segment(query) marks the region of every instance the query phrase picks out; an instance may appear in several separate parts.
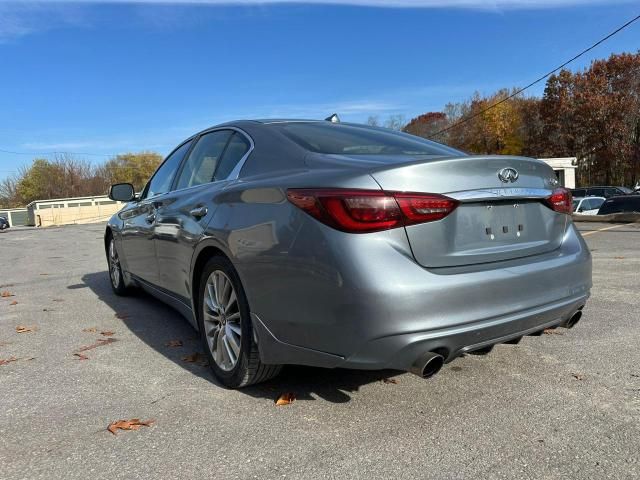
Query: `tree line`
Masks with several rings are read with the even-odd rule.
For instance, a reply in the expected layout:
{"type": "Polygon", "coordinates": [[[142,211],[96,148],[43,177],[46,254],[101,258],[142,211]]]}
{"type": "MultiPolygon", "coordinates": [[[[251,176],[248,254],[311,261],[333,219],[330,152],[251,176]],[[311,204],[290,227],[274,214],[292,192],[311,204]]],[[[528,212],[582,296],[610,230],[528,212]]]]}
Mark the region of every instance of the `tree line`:
{"type": "Polygon", "coordinates": [[[140,153],[127,153],[116,156],[102,163],[96,165],[68,154],[60,154],[51,159],[37,158],[28,166],[21,167],[15,175],[6,178],[0,182],[0,207],[9,208],[24,206],[34,200],[45,199],[100,195],[106,194],[111,184],[122,182],[131,183],[140,191],[162,160],[162,156],[154,152],[142,152],[140,153]]]}
{"type": "Polygon", "coordinates": [[[548,78],[542,98],[522,96],[509,97],[517,90],[503,89],[485,97],[477,93],[466,101],[448,104],[442,112],[429,112],[412,119],[401,129],[406,132],[435,140],[474,154],[498,154],[521,155],[538,158],[561,157],[577,157],[577,183],[582,186],[599,184],[633,186],[640,180],[640,51],[634,54],[626,53],[612,55],[607,59],[593,61],[588,68],[577,72],[562,70],[548,78]]]}

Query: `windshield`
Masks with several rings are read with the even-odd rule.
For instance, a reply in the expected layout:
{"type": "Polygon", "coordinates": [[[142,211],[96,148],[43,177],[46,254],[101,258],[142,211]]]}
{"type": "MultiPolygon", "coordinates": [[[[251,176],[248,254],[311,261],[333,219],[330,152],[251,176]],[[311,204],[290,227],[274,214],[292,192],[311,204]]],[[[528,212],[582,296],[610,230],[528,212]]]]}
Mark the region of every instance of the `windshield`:
{"type": "Polygon", "coordinates": [[[277,129],[304,148],[317,153],[351,155],[418,155],[441,156],[466,156],[464,153],[440,144],[415,136],[399,132],[377,128],[357,125],[335,124],[327,122],[294,122],[290,123],[274,124],[277,129]]]}

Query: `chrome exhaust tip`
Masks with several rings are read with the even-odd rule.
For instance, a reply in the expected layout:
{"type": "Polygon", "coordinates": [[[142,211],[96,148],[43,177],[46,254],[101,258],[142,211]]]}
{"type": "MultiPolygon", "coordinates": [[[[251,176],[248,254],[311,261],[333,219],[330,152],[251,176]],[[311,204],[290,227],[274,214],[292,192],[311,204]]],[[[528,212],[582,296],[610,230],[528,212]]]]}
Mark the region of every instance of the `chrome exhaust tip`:
{"type": "Polygon", "coordinates": [[[569,329],[574,327],[580,320],[582,316],[582,311],[578,310],[565,322],[564,326],[569,329]]]}
{"type": "Polygon", "coordinates": [[[441,355],[434,352],[427,352],[416,360],[408,371],[422,378],[426,379],[431,377],[438,373],[444,364],[444,357],[441,355]]]}

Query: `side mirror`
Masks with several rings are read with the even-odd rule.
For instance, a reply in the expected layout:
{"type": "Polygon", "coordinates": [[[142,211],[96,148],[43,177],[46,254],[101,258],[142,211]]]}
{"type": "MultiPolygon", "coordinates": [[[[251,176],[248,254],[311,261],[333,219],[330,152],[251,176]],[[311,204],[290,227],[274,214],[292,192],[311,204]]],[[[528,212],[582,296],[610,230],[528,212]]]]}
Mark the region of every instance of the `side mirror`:
{"type": "Polygon", "coordinates": [[[115,184],[110,187],[109,198],[112,200],[123,202],[129,202],[135,199],[135,191],[133,185],[129,183],[118,183],[120,184],[115,184]]]}
{"type": "Polygon", "coordinates": [[[579,213],[581,213],[585,210],[583,208],[579,208],[577,211],[579,213]]]}

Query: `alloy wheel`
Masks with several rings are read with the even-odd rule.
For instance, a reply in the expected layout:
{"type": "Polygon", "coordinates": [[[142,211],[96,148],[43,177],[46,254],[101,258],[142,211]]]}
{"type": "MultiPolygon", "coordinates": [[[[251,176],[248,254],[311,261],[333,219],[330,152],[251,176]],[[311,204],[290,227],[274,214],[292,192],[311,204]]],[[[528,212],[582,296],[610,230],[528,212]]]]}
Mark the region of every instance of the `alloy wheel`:
{"type": "Polygon", "coordinates": [[[110,275],[113,286],[117,289],[119,285],[121,276],[119,259],[115,245],[115,241],[112,239],[109,246],[109,265],[110,275]]]}
{"type": "Polygon", "coordinates": [[[241,316],[236,292],[230,279],[225,273],[219,270],[215,270],[209,276],[204,290],[203,309],[203,316],[206,340],[216,365],[223,371],[230,371],[238,364],[242,342],[241,316]]]}

